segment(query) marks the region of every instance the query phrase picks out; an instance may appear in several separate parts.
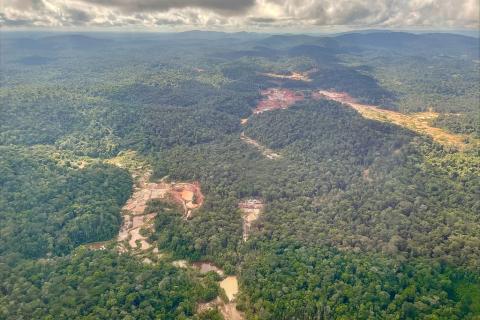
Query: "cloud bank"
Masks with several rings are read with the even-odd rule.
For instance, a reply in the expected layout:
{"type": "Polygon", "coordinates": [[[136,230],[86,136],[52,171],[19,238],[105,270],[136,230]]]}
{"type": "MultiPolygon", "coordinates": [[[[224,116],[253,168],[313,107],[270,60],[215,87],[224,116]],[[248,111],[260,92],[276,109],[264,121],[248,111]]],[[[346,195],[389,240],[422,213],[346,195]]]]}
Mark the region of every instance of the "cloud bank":
{"type": "Polygon", "coordinates": [[[438,28],[462,28],[479,29],[479,0],[3,0],[3,5],[0,10],[0,23],[3,27],[12,28],[25,27],[34,28],[39,27],[60,28],[64,27],[101,28],[105,27],[154,29],[158,28],[243,29],[311,29],[320,27],[340,26],[362,28],[402,28],[415,27],[438,28]]]}

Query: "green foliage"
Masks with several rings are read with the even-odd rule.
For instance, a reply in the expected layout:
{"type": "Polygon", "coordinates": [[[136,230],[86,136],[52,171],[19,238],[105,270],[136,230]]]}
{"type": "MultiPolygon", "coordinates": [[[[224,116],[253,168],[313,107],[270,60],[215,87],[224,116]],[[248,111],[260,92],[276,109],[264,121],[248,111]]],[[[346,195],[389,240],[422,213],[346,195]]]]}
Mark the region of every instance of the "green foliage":
{"type": "MultiPolygon", "coordinates": [[[[376,54],[365,62],[374,66],[373,74],[379,79],[382,86],[391,90],[397,98],[398,110],[402,112],[417,112],[431,110],[442,113],[471,113],[478,117],[480,96],[479,73],[479,65],[475,61],[445,56],[434,56],[430,58],[422,57],[389,56],[388,58],[380,58],[376,54]]],[[[456,120],[466,120],[467,123],[471,123],[469,119],[460,118],[456,120]]]]}
{"type": "Polygon", "coordinates": [[[470,134],[475,133],[476,137],[480,136],[480,114],[477,109],[477,112],[473,112],[465,114],[442,114],[437,117],[431,124],[437,127],[442,128],[454,133],[465,134],[470,134]]]}
{"type": "Polygon", "coordinates": [[[165,263],[157,265],[146,265],[130,255],[119,255],[115,252],[107,251],[92,251],[83,248],[75,250],[70,256],[60,258],[29,261],[22,262],[12,269],[4,263],[0,263],[0,318],[5,319],[33,318],[40,319],[186,319],[194,314],[197,300],[209,294],[208,292],[217,288],[215,283],[205,285],[189,276],[186,272],[165,263]]]}
{"type": "Polygon", "coordinates": [[[423,260],[403,262],[370,255],[366,260],[366,256],[329,249],[308,248],[302,245],[290,242],[274,244],[263,252],[252,255],[247,259],[245,269],[242,275],[243,286],[246,290],[242,295],[242,300],[251,301],[247,312],[262,319],[324,318],[332,319],[470,319],[479,315],[479,301],[474,299],[480,290],[480,279],[478,275],[459,270],[453,270],[438,263],[432,264],[423,260]]]}
{"type": "Polygon", "coordinates": [[[478,153],[453,153],[412,132],[393,125],[367,120],[348,107],[326,101],[300,103],[292,108],[251,116],[261,88],[282,86],[300,90],[324,88],[346,91],[358,99],[406,112],[430,110],[456,114],[440,115],[433,125],[467,135],[475,131],[478,108],[478,66],[470,58],[470,48],[460,44],[442,56],[437,46],[430,57],[421,42],[410,43],[421,51],[398,50],[398,39],[365,45],[339,37],[284,36],[243,38],[237,34],[213,41],[173,39],[166,35],[145,35],[133,44],[120,35],[103,41],[81,37],[6,41],[0,98],[0,318],[89,319],[221,319],[216,309],[195,316],[195,303],[210,301],[219,294],[216,275],[177,270],[166,263],[143,265],[137,258],[108,251],[93,252],[74,248],[84,243],[115,238],[121,222],[120,210],[131,193],[132,180],[128,172],[98,159],[115,158],[109,162],[122,164],[125,169],[154,168],[154,178],[168,177],[173,181],[199,181],[206,201],[189,222],[181,219],[181,208],[156,200],[147,209],[158,214],[151,239],[176,258],[211,261],[239,277],[242,292],[237,305],[252,319],[336,318],[341,319],[474,319],[479,313],[480,210],[478,153]],[[258,221],[253,223],[248,242],[242,242],[242,218],[237,202],[248,197],[262,198],[266,206],[258,221]],[[271,161],[239,138],[241,131],[283,156],[271,161]],[[311,82],[287,81],[261,76],[263,72],[287,73],[310,70],[311,82]],[[242,127],[239,120],[250,116],[247,126],[242,127]]]}
{"type": "Polygon", "coordinates": [[[128,173],[112,165],[94,164],[80,170],[57,164],[50,156],[50,148],[0,147],[0,167],[2,171],[0,181],[0,216],[2,222],[0,236],[0,254],[18,253],[25,257],[37,258],[49,254],[65,254],[79,244],[111,239],[117,232],[121,223],[120,208],[130,195],[132,182],[128,173]]]}

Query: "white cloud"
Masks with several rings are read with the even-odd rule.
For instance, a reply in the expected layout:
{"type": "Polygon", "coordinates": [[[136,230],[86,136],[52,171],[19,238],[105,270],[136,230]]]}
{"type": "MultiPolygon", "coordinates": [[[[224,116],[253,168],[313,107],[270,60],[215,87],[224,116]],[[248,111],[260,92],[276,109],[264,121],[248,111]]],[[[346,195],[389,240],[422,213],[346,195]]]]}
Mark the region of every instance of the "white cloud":
{"type": "Polygon", "coordinates": [[[29,27],[66,27],[70,26],[87,27],[105,26],[157,28],[167,26],[198,28],[232,28],[247,29],[270,28],[277,30],[281,28],[291,28],[306,29],[324,26],[381,27],[477,28],[479,27],[479,0],[255,0],[96,0],[3,0],[4,4],[0,14],[0,22],[8,27],[24,26],[29,27]]]}

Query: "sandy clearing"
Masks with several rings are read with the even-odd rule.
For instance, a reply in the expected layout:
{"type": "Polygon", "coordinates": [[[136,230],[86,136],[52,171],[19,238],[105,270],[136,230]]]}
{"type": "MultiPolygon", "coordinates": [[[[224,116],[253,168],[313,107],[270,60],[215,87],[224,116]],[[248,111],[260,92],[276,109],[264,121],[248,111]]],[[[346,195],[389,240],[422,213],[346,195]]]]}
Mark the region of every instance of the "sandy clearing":
{"type": "Polygon", "coordinates": [[[289,74],[266,73],[259,73],[259,76],[260,75],[272,78],[290,80],[307,82],[311,82],[312,80],[309,75],[312,73],[317,71],[317,69],[312,69],[305,72],[294,71],[289,73],[289,74]]]}
{"type": "Polygon", "coordinates": [[[218,296],[216,299],[209,302],[203,303],[199,303],[197,307],[197,313],[199,313],[213,309],[217,308],[220,312],[225,320],[242,320],[246,318],[243,313],[236,309],[236,303],[233,302],[225,303],[218,296]]]}
{"type": "Polygon", "coordinates": [[[258,199],[247,199],[240,202],[238,206],[242,212],[243,224],[243,241],[247,241],[251,230],[252,223],[256,221],[260,215],[264,208],[264,204],[262,200],[258,199]]]}
{"type": "Polygon", "coordinates": [[[409,129],[416,132],[430,136],[435,141],[445,146],[455,147],[463,151],[467,146],[465,142],[469,137],[461,134],[454,134],[440,128],[432,127],[429,122],[439,116],[439,113],[429,112],[423,112],[419,113],[405,114],[394,111],[382,109],[376,106],[359,103],[347,93],[323,90],[312,93],[312,98],[317,99],[325,98],[343,103],[353,108],[366,118],[374,120],[393,123],[409,129]]]}
{"type": "MultiPolygon", "coordinates": [[[[227,276],[226,278],[224,271],[216,266],[212,263],[207,261],[199,261],[191,264],[192,267],[204,274],[212,271],[217,273],[219,276],[224,277],[219,283],[219,286],[224,290],[229,302],[225,302],[219,297],[211,301],[197,304],[196,312],[198,313],[217,308],[221,313],[225,320],[242,320],[245,318],[244,314],[236,309],[235,298],[239,290],[237,276],[227,276]]],[[[172,263],[178,267],[185,268],[189,267],[186,260],[177,260],[172,263]]]]}
{"type": "Polygon", "coordinates": [[[202,205],[204,197],[200,190],[200,186],[198,182],[192,183],[168,183],[162,180],[158,182],[148,182],[152,172],[148,170],[141,174],[135,171],[132,175],[136,181],[133,194],[128,200],[122,209],[123,215],[123,222],[117,237],[120,252],[124,252],[132,249],[141,252],[148,250],[153,246],[147,241],[147,237],[142,235],[140,229],[146,229],[153,233],[153,223],[157,213],[144,213],[149,201],[156,199],[166,200],[170,199],[183,205],[184,211],[184,216],[187,218],[191,217],[192,211],[198,208],[202,205]]]}
{"type": "Polygon", "coordinates": [[[147,202],[154,199],[164,199],[169,189],[169,185],[163,182],[157,183],[147,182],[152,172],[147,170],[144,174],[132,174],[136,179],[136,183],[133,194],[123,207],[123,222],[117,237],[117,241],[119,245],[119,249],[122,253],[131,249],[142,251],[147,250],[151,248],[151,244],[147,242],[147,237],[140,234],[140,229],[145,229],[153,231],[153,221],[156,215],[155,213],[144,214],[147,206],[147,202]]]}
{"type": "Polygon", "coordinates": [[[230,302],[231,303],[224,304],[220,306],[220,311],[225,320],[242,320],[245,318],[242,312],[238,311],[236,308],[236,303],[230,302]]]}
{"type": "Polygon", "coordinates": [[[238,284],[237,277],[235,276],[228,276],[220,282],[220,286],[225,292],[230,302],[234,300],[235,297],[238,292],[238,284]]]}
{"type": "Polygon", "coordinates": [[[373,180],[370,176],[370,168],[367,168],[363,170],[362,175],[363,180],[367,182],[372,182],[373,180]]]}

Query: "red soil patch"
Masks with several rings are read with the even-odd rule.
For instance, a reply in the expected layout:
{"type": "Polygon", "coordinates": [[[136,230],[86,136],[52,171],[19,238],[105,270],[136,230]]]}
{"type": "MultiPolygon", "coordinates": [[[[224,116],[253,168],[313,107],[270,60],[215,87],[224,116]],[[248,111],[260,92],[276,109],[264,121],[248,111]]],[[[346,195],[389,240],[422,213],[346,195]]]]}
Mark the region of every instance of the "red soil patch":
{"type": "Polygon", "coordinates": [[[169,192],[173,201],[182,204],[184,211],[184,217],[189,220],[192,216],[192,210],[199,208],[203,204],[204,198],[203,194],[201,193],[199,181],[193,183],[180,183],[173,185],[169,192]]]}
{"type": "Polygon", "coordinates": [[[258,114],[267,111],[278,109],[285,109],[289,107],[299,101],[303,101],[305,98],[304,93],[299,91],[293,91],[288,89],[278,88],[269,88],[260,92],[264,98],[259,102],[253,112],[254,114],[258,114]]]}

